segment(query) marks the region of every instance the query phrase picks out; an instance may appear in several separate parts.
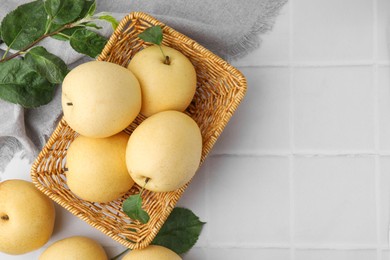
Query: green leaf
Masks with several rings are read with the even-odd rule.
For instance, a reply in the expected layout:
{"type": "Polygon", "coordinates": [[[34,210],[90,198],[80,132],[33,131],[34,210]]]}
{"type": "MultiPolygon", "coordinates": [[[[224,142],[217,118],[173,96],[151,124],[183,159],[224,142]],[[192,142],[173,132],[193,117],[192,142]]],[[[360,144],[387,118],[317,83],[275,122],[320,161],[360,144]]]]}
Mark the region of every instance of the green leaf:
{"type": "Polygon", "coordinates": [[[53,35],[51,37],[57,40],[66,41],[70,40],[72,34],[77,30],[81,28],[85,28],[82,26],[75,26],[77,27],[68,28],[63,30],[62,29],[60,33],[53,35]]]}
{"type": "Polygon", "coordinates": [[[77,19],[81,13],[84,7],[85,0],[45,0],[44,6],[47,13],[50,17],[49,19],[53,21],[53,23],[57,24],[61,24],[63,25],[71,22],[77,19]]]}
{"type": "Polygon", "coordinates": [[[0,98],[10,102],[22,105],[23,107],[30,108],[37,107],[49,103],[53,98],[55,90],[55,85],[51,83],[32,68],[24,61],[20,59],[14,59],[0,63],[0,98]]]}
{"type": "Polygon", "coordinates": [[[139,38],[146,42],[149,42],[157,45],[161,45],[163,39],[163,35],[162,28],[159,26],[155,26],[148,28],[138,35],[139,38]]]}
{"type": "Polygon", "coordinates": [[[142,201],[141,194],[137,194],[135,195],[129,196],[123,203],[122,208],[125,213],[132,219],[134,220],[138,220],[142,223],[145,224],[149,221],[149,217],[148,213],[144,210],[142,208],[142,201]]]}
{"type": "Polygon", "coordinates": [[[74,50],[75,50],[80,53],[85,54],[93,58],[94,58],[99,55],[102,51],[104,47],[107,42],[106,38],[92,31],[88,30],[84,28],[83,28],[76,30],[71,36],[70,40],[70,44],[74,50]]]}
{"type": "Polygon", "coordinates": [[[92,16],[95,13],[96,9],[96,1],[94,0],[86,0],[84,4],[83,9],[80,15],[79,14],[79,19],[80,19],[84,18],[88,16],[92,16]]]}
{"type": "Polygon", "coordinates": [[[7,14],[1,23],[1,33],[3,41],[11,48],[16,50],[20,50],[26,47],[32,43],[40,37],[45,33],[45,27],[47,19],[47,15],[45,11],[43,2],[42,0],[38,0],[25,4],[21,5],[13,11],[7,14]]]}
{"type": "Polygon", "coordinates": [[[25,56],[25,61],[33,68],[50,82],[52,83],[59,84],[61,83],[68,72],[67,66],[63,60],[57,56],[49,52],[45,48],[38,46],[31,49],[25,56]]]}
{"type": "Polygon", "coordinates": [[[205,223],[200,221],[199,219],[191,210],[183,208],[175,207],[160,230],[152,242],[152,244],[156,245],[160,245],[168,248],[179,254],[185,253],[192,248],[198,239],[203,226],[205,223]]]}
{"type": "Polygon", "coordinates": [[[96,25],[98,24],[92,23],[85,23],[84,25],[87,27],[89,27],[97,29],[102,29],[103,27],[96,25]]]}
{"type": "Polygon", "coordinates": [[[98,17],[99,20],[103,20],[109,22],[110,22],[113,29],[114,30],[116,29],[119,23],[113,16],[106,14],[108,15],[102,15],[98,17]]]}

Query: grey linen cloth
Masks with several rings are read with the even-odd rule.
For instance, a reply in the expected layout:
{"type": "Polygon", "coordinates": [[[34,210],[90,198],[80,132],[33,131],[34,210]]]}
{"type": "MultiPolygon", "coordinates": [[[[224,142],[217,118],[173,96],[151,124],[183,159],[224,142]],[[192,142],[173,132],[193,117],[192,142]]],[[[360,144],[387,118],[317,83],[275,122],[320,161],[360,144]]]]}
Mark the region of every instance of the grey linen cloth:
{"type": "MultiPolygon", "coordinates": [[[[285,4],[288,0],[248,0],[244,1],[230,0],[216,0],[212,1],[202,0],[193,1],[177,0],[97,0],[97,12],[109,12],[119,20],[129,13],[135,11],[141,11],[149,14],[193,39],[223,58],[229,61],[242,57],[258,47],[260,43],[259,35],[270,30],[281,7],[285,4]]],[[[18,105],[12,104],[0,99],[0,174],[4,170],[9,161],[19,152],[21,157],[27,158],[32,162],[48,139],[62,115],[61,100],[61,87],[59,86],[53,99],[49,104],[33,109],[25,109],[18,105]]],[[[72,68],[91,59],[83,56],[72,50],[69,43],[46,38],[41,45],[61,58],[72,68]]],[[[7,0],[1,2],[0,15],[1,21],[7,13],[23,3],[30,2],[30,0],[7,0]]],[[[108,37],[113,31],[105,24],[100,33],[108,37]]],[[[0,45],[0,54],[5,49],[5,45],[0,45]]]]}

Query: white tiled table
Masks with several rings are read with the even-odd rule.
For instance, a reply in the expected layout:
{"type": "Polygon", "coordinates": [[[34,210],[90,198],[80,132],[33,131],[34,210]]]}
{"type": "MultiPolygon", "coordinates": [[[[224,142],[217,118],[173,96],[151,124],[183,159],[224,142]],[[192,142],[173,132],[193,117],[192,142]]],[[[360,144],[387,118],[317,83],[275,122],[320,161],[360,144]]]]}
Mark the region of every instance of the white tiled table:
{"type": "MultiPolygon", "coordinates": [[[[179,203],[193,210],[206,224],[197,245],[183,259],[228,260],[375,260],[390,259],[388,234],[390,194],[390,0],[290,0],[279,16],[273,31],[264,36],[262,48],[234,63],[248,79],[248,94],[224,132],[210,155],[179,203]]],[[[54,235],[49,243],[73,235],[86,235],[96,239],[104,245],[111,256],[124,248],[61,208],[57,207],[58,216],[54,235]]],[[[6,178],[29,178],[29,162],[15,158],[2,176],[6,178]]],[[[0,253],[0,259],[36,259],[43,249],[21,256],[7,256],[0,253]]]]}

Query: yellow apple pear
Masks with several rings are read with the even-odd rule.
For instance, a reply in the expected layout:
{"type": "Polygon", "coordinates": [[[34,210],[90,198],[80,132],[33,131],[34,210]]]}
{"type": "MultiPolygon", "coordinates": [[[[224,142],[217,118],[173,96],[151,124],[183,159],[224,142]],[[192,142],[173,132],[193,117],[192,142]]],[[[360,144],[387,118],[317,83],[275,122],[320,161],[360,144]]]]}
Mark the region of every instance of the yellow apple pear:
{"type": "Polygon", "coordinates": [[[129,70],[119,65],[113,63],[100,61],[92,61],[80,65],[68,73],[63,82],[62,89],[62,106],[65,120],[71,128],[82,135],[90,137],[101,138],[111,136],[125,129],[136,117],[139,114],[141,106],[141,92],[138,80],[129,70]]]}
{"type": "Polygon", "coordinates": [[[202,138],[200,130],[196,122],[190,117],[182,112],[174,111],[164,111],[153,115],[142,122],[134,131],[131,135],[127,145],[126,154],[126,162],[128,170],[132,178],[138,185],[143,186],[147,180],[146,189],[157,192],[164,192],[176,190],[186,184],[194,175],[199,166],[201,157],[202,147],[202,138]]]}
{"type": "Polygon", "coordinates": [[[68,150],[66,164],[67,170],[66,174],[68,187],[77,196],[87,201],[104,203],[114,200],[122,196],[130,189],[134,182],[128,173],[126,166],[125,158],[126,148],[129,137],[130,136],[122,132],[113,136],[105,138],[91,138],[80,135],[72,142],[68,150]]]}
{"type": "Polygon", "coordinates": [[[161,46],[165,55],[169,57],[169,64],[166,63],[159,47],[154,45],[137,52],[128,65],[128,69],[132,71],[139,81],[142,92],[142,104],[141,113],[148,117],[158,112],[170,110],[184,111],[190,104],[194,96],[196,89],[196,72],[190,60],[180,52],[172,48],[165,46],[161,46]]]}
{"type": "Polygon", "coordinates": [[[106,253],[101,245],[94,240],[90,238],[82,236],[75,236],[60,240],[56,242],[51,245],[40,255],[39,260],[107,260],[108,258],[106,253]]]}
{"type": "Polygon", "coordinates": [[[13,255],[24,254],[42,247],[50,238],[52,234],[55,220],[55,211],[53,203],[49,198],[40,191],[29,181],[13,179],[4,181],[0,183],[0,252],[13,255]]]}
{"type": "Polygon", "coordinates": [[[173,251],[165,247],[156,245],[149,245],[149,246],[143,249],[133,250],[124,256],[122,260],[181,260],[182,258],[173,251]]]}

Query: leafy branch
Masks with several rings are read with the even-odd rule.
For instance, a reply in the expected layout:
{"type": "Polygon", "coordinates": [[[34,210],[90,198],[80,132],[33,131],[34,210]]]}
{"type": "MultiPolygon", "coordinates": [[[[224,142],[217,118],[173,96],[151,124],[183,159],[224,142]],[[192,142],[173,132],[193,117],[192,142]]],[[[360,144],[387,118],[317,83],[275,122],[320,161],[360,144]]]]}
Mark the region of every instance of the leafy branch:
{"type": "MultiPolygon", "coordinates": [[[[72,25],[66,25],[64,26],[58,30],[50,33],[45,34],[41,36],[36,40],[31,43],[27,46],[23,48],[15,53],[11,55],[7,56],[5,55],[9,52],[6,52],[2,59],[0,59],[0,62],[4,62],[12,59],[20,55],[25,53],[28,50],[33,47],[44,39],[60,33],[63,30],[68,28],[72,28],[72,25]]],[[[9,49],[8,47],[7,49],[9,49]]]]}
{"type": "Polygon", "coordinates": [[[109,22],[115,30],[118,23],[113,17],[106,13],[95,14],[96,6],[96,0],[36,0],[19,6],[4,17],[0,26],[0,42],[5,43],[7,47],[4,54],[0,59],[0,99],[19,104],[27,108],[34,108],[49,103],[54,96],[56,85],[62,82],[68,71],[67,67],[62,59],[38,45],[43,40],[50,37],[57,40],[68,41],[71,47],[76,51],[94,58],[99,55],[107,42],[106,38],[100,35],[95,31],[101,29],[95,22],[99,20],[109,22]],[[11,50],[16,51],[10,55],[11,50]]]}

